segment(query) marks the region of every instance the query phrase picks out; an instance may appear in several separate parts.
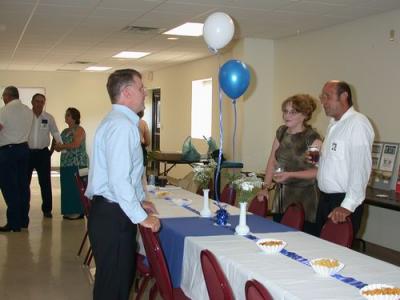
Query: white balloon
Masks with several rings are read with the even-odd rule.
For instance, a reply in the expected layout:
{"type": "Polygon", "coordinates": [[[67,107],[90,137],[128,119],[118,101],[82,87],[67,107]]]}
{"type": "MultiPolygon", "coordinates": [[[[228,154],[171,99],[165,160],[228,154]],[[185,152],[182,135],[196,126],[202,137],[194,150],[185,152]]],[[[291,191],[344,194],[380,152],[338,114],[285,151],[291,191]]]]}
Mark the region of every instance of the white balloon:
{"type": "Polygon", "coordinates": [[[215,51],[222,48],[228,44],[232,40],[234,33],[234,25],[233,21],[230,16],[225,13],[217,12],[210,15],[206,20],[203,27],[203,36],[205,41],[209,47],[215,51]]]}

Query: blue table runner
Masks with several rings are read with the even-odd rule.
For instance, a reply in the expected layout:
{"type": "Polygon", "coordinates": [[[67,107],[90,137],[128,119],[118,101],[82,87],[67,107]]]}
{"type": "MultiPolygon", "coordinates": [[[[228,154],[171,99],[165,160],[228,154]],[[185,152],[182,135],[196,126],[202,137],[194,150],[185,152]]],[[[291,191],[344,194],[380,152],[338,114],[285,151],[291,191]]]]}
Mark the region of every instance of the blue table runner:
{"type": "MultiPolygon", "coordinates": [[[[194,217],[176,218],[167,218],[161,219],[162,227],[159,234],[160,240],[168,266],[170,273],[172,282],[174,287],[180,287],[183,257],[184,243],[185,238],[189,236],[205,236],[228,235],[233,235],[235,231],[235,227],[239,222],[239,216],[229,216],[229,222],[232,225],[226,227],[214,225],[214,220],[207,218],[194,217]]],[[[247,219],[246,222],[252,233],[286,232],[297,230],[286,226],[255,215],[247,215],[247,219]]]]}

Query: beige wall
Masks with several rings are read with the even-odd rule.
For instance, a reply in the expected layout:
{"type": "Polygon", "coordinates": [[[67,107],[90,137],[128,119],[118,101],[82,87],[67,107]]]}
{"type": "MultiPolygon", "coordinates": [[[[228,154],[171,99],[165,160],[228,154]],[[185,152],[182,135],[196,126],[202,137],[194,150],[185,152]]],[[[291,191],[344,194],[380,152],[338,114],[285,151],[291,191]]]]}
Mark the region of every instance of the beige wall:
{"type": "MultiPolygon", "coordinates": [[[[90,153],[91,147],[91,143],[95,129],[101,119],[105,114],[110,106],[105,86],[107,74],[102,74],[70,72],[46,72],[0,71],[0,81],[2,86],[12,85],[24,87],[45,87],[47,100],[45,109],[55,117],[59,130],[62,131],[66,126],[64,119],[65,110],[69,107],[76,107],[81,113],[81,125],[86,129],[88,150],[90,153]]],[[[59,166],[59,154],[55,153],[52,158],[52,166],[59,166]]]]}
{"type": "MultiPolygon", "coordinates": [[[[377,140],[394,141],[399,141],[400,138],[395,120],[398,119],[398,112],[400,107],[398,93],[396,92],[400,77],[400,42],[399,38],[400,28],[400,9],[392,12],[366,18],[353,22],[293,38],[275,42],[275,56],[276,70],[275,75],[276,101],[281,101],[290,95],[299,92],[308,92],[317,97],[324,82],[330,79],[339,79],[346,80],[354,86],[356,94],[356,107],[370,118],[375,127],[377,140]],[[396,30],[396,41],[389,41],[389,32],[392,28],[396,30]]],[[[324,135],[327,122],[324,113],[319,107],[314,124],[324,135]]]]}
{"type": "MultiPolygon", "coordinates": [[[[191,134],[191,119],[192,81],[211,77],[213,81],[213,105],[212,128],[212,136],[219,145],[219,124],[218,77],[219,63],[229,59],[230,53],[220,56],[213,56],[209,58],[184,64],[154,72],[152,81],[146,80],[145,85],[150,88],[161,88],[161,138],[160,147],[162,151],[169,152],[181,151],[182,145],[185,138],[191,134]]],[[[229,100],[223,99],[224,130],[226,135],[230,136],[232,130],[230,125],[232,116],[232,108],[229,100]]],[[[171,171],[170,175],[178,177],[183,177],[190,169],[189,167],[180,165],[171,171]]],[[[201,139],[194,139],[194,144],[200,153],[206,153],[207,149],[207,145],[205,141],[201,139]]],[[[230,156],[230,150],[226,143],[230,142],[225,139],[224,144],[228,156],[230,156]]]]}
{"type": "Polygon", "coordinates": [[[246,63],[251,71],[251,82],[248,89],[242,98],[238,100],[238,118],[239,138],[236,148],[238,148],[238,160],[243,161],[245,170],[255,171],[259,172],[264,170],[267,158],[269,154],[273,139],[271,138],[276,130],[271,125],[274,118],[273,102],[274,86],[274,42],[269,40],[253,39],[243,39],[241,47],[241,54],[238,53],[235,57],[246,63]]]}

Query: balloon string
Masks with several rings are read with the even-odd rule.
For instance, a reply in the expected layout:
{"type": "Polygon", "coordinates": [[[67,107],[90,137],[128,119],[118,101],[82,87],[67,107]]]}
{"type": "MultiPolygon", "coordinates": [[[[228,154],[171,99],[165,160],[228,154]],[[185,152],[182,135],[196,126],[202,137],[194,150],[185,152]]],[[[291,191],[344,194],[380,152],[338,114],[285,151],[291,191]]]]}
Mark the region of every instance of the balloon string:
{"type": "Polygon", "coordinates": [[[215,193],[218,204],[220,200],[219,197],[218,184],[217,184],[220,178],[221,166],[222,161],[223,145],[223,126],[222,107],[222,91],[220,87],[219,89],[219,118],[220,132],[219,130],[220,136],[220,142],[218,160],[217,167],[217,171],[215,175],[214,184],[215,193]]]}
{"type": "Polygon", "coordinates": [[[235,150],[236,138],[237,120],[237,107],[236,105],[237,99],[235,99],[233,100],[234,112],[234,127],[232,143],[233,155],[233,161],[235,161],[235,150]]]}
{"type": "MultiPolygon", "coordinates": [[[[219,127],[220,141],[218,159],[217,166],[217,170],[215,174],[214,183],[214,187],[217,204],[220,200],[219,197],[218,182],[220,177],[222,158],[223,148],[223,125],[222,104],[222,90],[220,86],[219,87],[219,127]]],[[[219,71],[221,67],[220,60],[220,56],[218,53],[219,69],[219,71]]]]}

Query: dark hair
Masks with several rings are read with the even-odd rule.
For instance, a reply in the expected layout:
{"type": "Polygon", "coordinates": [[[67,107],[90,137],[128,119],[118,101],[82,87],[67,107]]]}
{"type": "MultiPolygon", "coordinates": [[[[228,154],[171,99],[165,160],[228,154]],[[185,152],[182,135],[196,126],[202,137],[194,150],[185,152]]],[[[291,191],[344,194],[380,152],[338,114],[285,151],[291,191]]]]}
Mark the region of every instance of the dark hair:
{"type": "Polygon", "coordinates": [[[337,96],[339,97],[342,93],[346,92],[348,94],[347,101],[349,106],[351,107],[353,104],[352,98],[352,94],[350,86],[347,82],[343,81],[338,81],[336,84],[336,88],[337,96]]]}
{"type": "Polygon", "coordinates": [[[138,118],[142,118],[144,115],[144,111],[143,110],[139,112],[136,114],[140,117],[138,118]]]}
{"type": "Polygon", "coordinates": [[[13,99],[19,99],[19,93],[18,89],[14,86],[8,86],[4,89],[3,93],[8,95],[9,96],[13,99]]]}
{"type": "Polygon", "coordinates": [[[45,95],[40,93],[37,93],[32,96],[32,100],[34,100],[35,97],[41,96],[42,97],[46,100],[46,99],[45,95]]]}
{"type": "Polygon", "coordinates": [[[68,107],[70,108],[67,108],[66,113],[69,113],[70,114],[72,119],[73,119],[78,126],[80,123],[80,113],[78,109],[72,107],[68,107]]]}
{"type": "Polygon", "coordinates": [[[312,115],[316,108],[316,102],[315,98],[308,94],[297,94],[287,98],[282,104],[281,106],[282,112],[288,104],[291,103],[293,109],[302,114],[305,115],[304,124],[311,119],[312,115]]]}
{"type": "Polygon", "coordinates": [[[133,83],[134,82],[134,78],[135,76],[141,79],[142,78],[141,74],[137,71],[133,69],[120,69],[122,70],[117,70],[110,74],[108,78],[107,85],[107,89],[110,99],[113,104],[116,103],[119,98],[122,89],[128,85],[133,83]]]}

